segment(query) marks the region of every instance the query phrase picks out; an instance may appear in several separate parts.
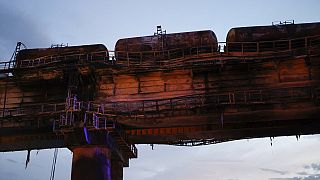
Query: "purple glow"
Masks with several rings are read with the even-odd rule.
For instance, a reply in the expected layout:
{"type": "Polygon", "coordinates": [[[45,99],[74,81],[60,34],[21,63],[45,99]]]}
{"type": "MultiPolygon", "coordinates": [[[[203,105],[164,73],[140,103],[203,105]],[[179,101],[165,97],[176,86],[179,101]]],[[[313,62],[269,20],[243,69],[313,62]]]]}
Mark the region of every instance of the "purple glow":
{"type": "Polygon", "coordinates": [[[107,159],[107,179],[110,180],[111,180],[111,163],[109,159],[107,159]]]}
{"type": "Polygon", "coordinates": [[[86,127],[84,127],[84,130],[83,128],[86,140],[87,143],[90,144],[91,144],[88,132],[86,127]]]}

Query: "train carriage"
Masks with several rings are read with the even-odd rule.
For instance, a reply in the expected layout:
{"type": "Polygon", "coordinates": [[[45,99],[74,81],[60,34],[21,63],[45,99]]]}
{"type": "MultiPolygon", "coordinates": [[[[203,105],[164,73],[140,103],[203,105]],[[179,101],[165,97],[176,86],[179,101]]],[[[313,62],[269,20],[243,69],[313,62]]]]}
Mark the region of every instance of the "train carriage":
{"type": "Polygon", "coordinates": [[[115,56],[118,63],[126,63],[130,62],[130,64],[135,63],[141,64],[146,63],[152,63],[156,60],[164,60],[180,58],[185,56],[197,54],[206,53],[217,52],[218,48],[218,44],[216,36],[213,31],[207,30],[202,31],[186,32],[179,33],[167,34],[158,34],[151,36],[147,36],[130,38],[126,38],[118,40],[115,47],[115,56]]]}
{"type": "Polygon", "coordinates": [[[227,47],[227,52],[261,52],[284,51],[294,49],[304,48],[307,45],[313,45],[320,44],[320,23],[304,23],[300,24],[286,24],[282,25],[262,26],[240,27],[230,29],[227,35],[226,41],[227,47]]]}
{"type": "Polygon", "coordinates": [[[55,63],[65,64],[68,63],[80,61],[101,61],[109,59],[109,54],[107,48],[102,44],[94,44],[92,45],[69,46],[63,47],[42,48],[30,49],[25,49],[21,50],[17,53],[16,60],[15,64],[16,68],[23,68],[33,66],[38,66],[55,63]]]}

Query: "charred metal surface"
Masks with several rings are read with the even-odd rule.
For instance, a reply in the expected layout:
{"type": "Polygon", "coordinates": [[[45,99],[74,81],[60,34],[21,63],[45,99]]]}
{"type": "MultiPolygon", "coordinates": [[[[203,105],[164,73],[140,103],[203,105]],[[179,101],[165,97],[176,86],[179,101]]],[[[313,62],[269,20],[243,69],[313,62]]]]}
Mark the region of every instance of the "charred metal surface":
{"type": "Polygon", "coordinates": [[[84,64],[89,64],[94,62],[102,64],[109,60],[109,53],[106,47],[102,44],[95,44],[93,45],[70,46],[64,47],[41,48],[35,49],[25,49],[21,50],[17,53],[16,58],[14,62],[14,74],[21,79],[29,80],[38,78],[39,79],[44,79],[48,80],[53,79],[61,79],[66,73],[66,71],[72,71],[75,66],[82,65],[82,67],[77,67],[82,73],[86,73],[90,70],[89,66],[84,66],[84,64]]]}
{"type": "Polygon", "coordinates": [[[227,35],[226,41],[229,42],[254,42],[265,41],[286,40],[291,39],[302,38],[311,36],[315,36],[319,35],[320,27],[320,23],[305,23],[303,24],[289,24],[283,25],[261,26],[239,27],[230,29],[227,35]]]}
{"type": "Polygon", "coordinates": [[[305,44],[320,43],[319,30],[320,32],[320,23],[291,24],[282,25],[262,26],[243,27],[233,28],[229,30],[226,40],[229,52],[242,51],[254,52],[261,51],[261,52],[268,51],[272,51],[287,50],[291,48],[300,48],[305,46],[305,44]],[[244,47],[241,47],[243,42],[245,42],[244,47]],[[260,44],[257,45],[258,41],[260,44]]]}
{"type": "Polygon", "coordinates": [[[206,53],[214,51],[214,53],[217,49],[218,45],[216,36],[213,31],[208,30],[204,31],[200,31],[179,33],[167,34],[130,38],[121,39],[117,41],[115,48],[115,53],[117,61],[126,61],[128,57],[133,60],[134,60],[141,56],[146,60],[152,61],[154,58],[159,59],[163,59],[168,58],[169,51],[172,57],[169,58],[179,57],[183,54],[188,55],[193,54],[197,54],[196,48],[199,47],[200,49],[200,53],[206,53]]]}
{"type": "Polygon", "coordinates": [[[18,54],[17,55],[17,64],[19,64],[19,61],[29,59],[35,59],[47,56],[51,56],[55,57],[62,56],[73,55],[77,54],[86,55],[94,52],[107,51],[107,48],[102,44],[95,44],[93,45],[87,45],[73,46],[57,47],[47,48],[27,49],[20,50],[18,54]]]}

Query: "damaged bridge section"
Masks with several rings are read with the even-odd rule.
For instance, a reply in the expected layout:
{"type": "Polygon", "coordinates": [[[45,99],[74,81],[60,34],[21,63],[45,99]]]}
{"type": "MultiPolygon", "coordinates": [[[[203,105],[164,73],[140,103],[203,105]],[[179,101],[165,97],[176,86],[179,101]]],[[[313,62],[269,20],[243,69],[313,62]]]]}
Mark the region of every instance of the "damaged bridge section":
{"type": "Polygon", "coordinates": [[[12,60],[0,63],[0,151],[29,150],[35,149],[67,147],[73,152],[72,179],[85,179],[90,177],[97,179],[122,179],[122,167],[129,167],[129,159],[137,157],[137,149],[134,144],[164,144],[190,146],[203,145],[246,138],[267,137],[286,135],[314,134],[320,132],[320,35],[311,28],[319,29],[319,23],[293,25],[280,26],[292,34],[287,35],[283,29],[280,41],[276,35],[278,27],[255,27],[246,29],[234,28],[228,35],[227,42],[218,43],[215,34],[211,31],[199,31],[184,33],[167,34],[158,27],[158,31],[153,36],[119,39],[114,51],[110,51],[102,44],[64,47],[54,47],[42,49],[24,49],[18,44],[12,60]],[[254,35],[255,30],[260,33],[267,32],[260,41],[254,35]],[[310,29],[303,33],[292,30],[298,28],[310,29]],[[253,36],[244,36],[245,32],[250,32],[253,36]],[[89,172],[84,173],[83,168],[89,172]]]}

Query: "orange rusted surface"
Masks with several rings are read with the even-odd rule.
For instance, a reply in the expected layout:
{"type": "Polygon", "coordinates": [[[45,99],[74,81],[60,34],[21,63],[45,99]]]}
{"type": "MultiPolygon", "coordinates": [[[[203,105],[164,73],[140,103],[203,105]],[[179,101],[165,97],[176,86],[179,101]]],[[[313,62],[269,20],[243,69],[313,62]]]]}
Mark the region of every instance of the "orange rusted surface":
{"type": "Polygon", "coordinates": [[[60,61],[69,61],[78,59],[82,59],[86,58],[83,56],[89,56],[93,55],[96,58],[109,59],[108,55],[109,56],[107,48],[102,44],[95,44],[91,45],[70,46],[58,47],[45,48],[29,49],[24,49],[19,51],[16,58],[16,64],[19,65],[25,60],[39,59],[44,59],[48,57],[52,59],[56,59],[60,61]]]}
{"type": "Polygon", "coordinates": [[[258,52],[279,51],[283,51],[293,49],[297,49],[302,48],[310,44],[319,44],[320,42],[319,29],[320,31],[320,23],[315,23],[293,24],[280,25],[264,26],[239,27],[230,29],[228,33],[226,38],[226,42],[227,46],[226,51],[231,52],[258,52]]]}
{"type": "Polygon", "coordinates": [[[213,31],[207,30],[205,31],[199,31],[178,33],[168,34],[163,34],[159,35],[128,38],[118,40],[115,46],[116,59],[122,61],[128,58],[132,59],[136,59],[137,57],[142,56],[149,59],[149,61],[156,56],[161,59],[168,57],[159,52],[164,51],[166,52],[171,51],[171,56],[177,56],[181,54],[197,54],[195,47],[200,47],[202,52],[208,52],[217,51],[218,44],[216,36],[213,31]],[[153,53],[156,52],[156,55],[153,53]]]}
{"type": "Polygon", "coordinates": [[[129,165],[129,158],[137,158],[137,150],[134,144],[202,145],[246,138],[320,133],[320,40],[313,37],[319,37],[319,23],[263,27],[237,28],[230,30],[224,52],[217,52],[217,41],[213,31],[203,31],[169,34],[121,39],[117,42],[114,57],[109,59],[107,49],[102,45],[94,45],[24,50],[19,51],[14,65],[9,62],[0,64],[0,147],[0,151],[8,151],[30,149],[68,147],[73,151],[72,179],[123,179],[122,168],[129,165]]]}
{"type": "Polygon", "coordinates": [[[283,25],[261,26],[239,27],[230,29],[228,33],[226,38],[226,42],[254,42],[267,41],[284,40],[300,38],[315,36],[319,35],[320,25],[320,23],[304,23],[302,24],[289,24],[283,25]]]}
{"type": "MultiPolygon", "coordinates": [[[[217,41],[213,31],[200,31],[120,39],[116,45],[115,57],[107,61],[98,61],[100,57],[90,56],[91,61],[79,61],[77,53],[90,53],[97,50],[107,50],[103,45],[94,45],[19,51],[17,59],[25,66],[17,66],[12,69],[13,76],[4,76],[0,81],[0,112],[2,116],[1,126],[4,130],[3,134],[8,135],[13,132],[33,132],[37,129],[45,130],[58,128],[63,134],[65,130],[72,134],[78,130],[77,136],[83,132],[83,128],[94,129],[109,131],[115,132],[115,124],[120,124],[117,138],[127,149],[132,147],[130,143],[126,143],[127,139],[137,143],[171,143],[183,139],[193,139],[214,138],[221,131],[226,134],[248,128],[252,130],[262,127],[270,128],[270,134],[285,123],[294,123],[300,131],[297,122],[313,121],[319,119],[320,85],[320,49],[315,40],[300,36],[320,35],[317,30],[319,22],[310,24],[288,25],[271,28],[287,28],[287,45],[285,49],[278,49],[274,46],[267,47],[273,51],[261,53],[260,45],[256,44],[254,51],[245,51],[243,44],[232,52],[202,51],[204,46],[217,47],[217,41]],[[60,53],[66,59],[53,63],[39,63],[38,59],[24,61],[24,58],[36,58],[44,56],[54,56],[60,53]],[[292,49],[295,38],[304,38],[303,45],[292,49]],[[67,56],[77,63],[69,63],[67,56]],[[302,35],[299,29],[306,29],[302,35]],[[175,48],[182,50],[175,54],[175,48]],[[118,56],[121,51],[125,56],[118,56]],[[152,53],[144,56],[144,52],[152,53]],[[159,59],[156,57],[166,54],[159,59]],[[210,135],[202,136],[205,132],[210,135]],[[127,132],[128,137],[122,132],[127,132]]],[[[240,28],[239,33],[242,38],[228,41],[245,40],[260,41],[257,34],[264,32],[265,28],[253,27],[246,30],[240,28]],[[251,34],[247,37],[241,35],[242,31],[251,34]]],[[[263,34],[271,39],[260,39],[269,40],[286,35],[269,30],[279,36],[263,34]]],[[[80,145],[90,141],[82,136],[80,145]]],[[[71,145],[75,138],[67,143],[71,145]]]]}

